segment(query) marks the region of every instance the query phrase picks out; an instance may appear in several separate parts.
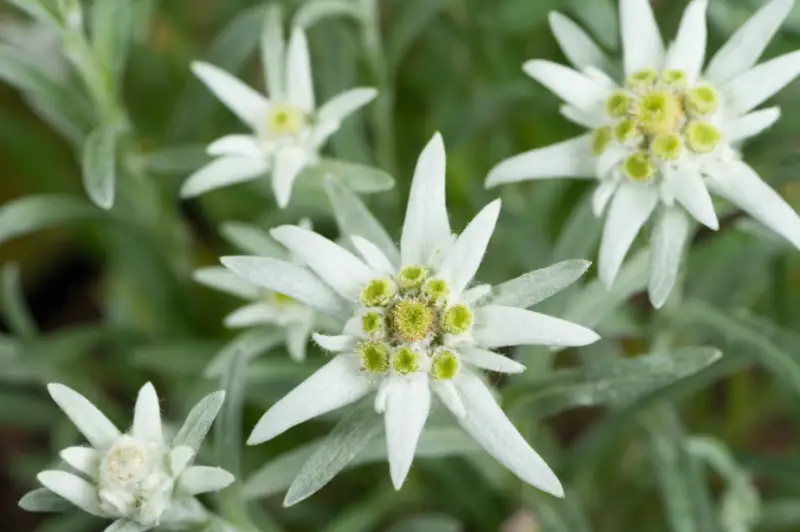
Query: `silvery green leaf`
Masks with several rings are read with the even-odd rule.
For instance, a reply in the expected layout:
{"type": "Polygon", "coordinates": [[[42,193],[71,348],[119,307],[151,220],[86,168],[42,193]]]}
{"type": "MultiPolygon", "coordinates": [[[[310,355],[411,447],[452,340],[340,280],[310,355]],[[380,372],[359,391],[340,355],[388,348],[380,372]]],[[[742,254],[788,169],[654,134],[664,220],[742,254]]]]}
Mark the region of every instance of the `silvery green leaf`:
{"type": "Polygon", "coordinates": [[[106,126],[93,131],[88,137],[83,148],[82,166],[83,170],[83,183],[88,195],[97,206],[107,210],[113,206],[114,201],[116,174],[116,146],[121,130],[116,126],[106,126]]]}
{"type": "Polygon", "coordinates": [[[592,366],[579,369],[559,370],[550,373],[540,386],[526,381],[524,391],[517,391],[519,398],[515,408],[534,409],[538,413],[549,415],[572,407],[605,404],[621,405],[630,402],[647,393],[670,384],[695,373],[718,361],[722,354],[719,350],[709,347],[690,347],[659,353],[643,355],[630,359],[620,359],[601,366],[592,366]]]}
{"type": "Polygon", "coordinates": [[[92,44],[95,56],[98,60],[102,69],[113,82],[117,86],[125,65],[132,35],[132,2],[118,2],[111,0],[94,0],[91,9],[91,30],[92,44]]]}
{"type": "MultiPolygon", "coordinates": [[[[260,4],[242,12],[227,25],[212,43],[201,59],[233,74],[239,71],[256,50],[260,39],[263,23],[264,9],[260,4]]],[[[168,137],[174,141],[190,136],[217,110],[221,107],[204,85],[197,80],[192,80],[182,97],[178,101],[170,121],[168,137]]]]}
{"type": "Polygon", "coordinates": [[[761,517],[761,525],[764,530],[792,530],[800,527],[800,497],[786,497],[782,498],[775,498],[765,501],[762,506],[761,517]]]}
{"type": "Polygon", "coordinates": [[[0,307],[10,330],[17,336],[27,338],[37,335],[37,327],[25,300],[20,275],[19,266],[15,263],[6,263],[0,272],[0,279],[2,294],[0,301],[0,307]]]}
{"type": "Polygon", "coordinates": [[[206,396],[191,410],[186,419],[183,426],[173,440],[172,447],[186,446],[191,447],[196,453],[210,429],[225,400],[225,391],[217,391],[206,396]]]}
{"type": "Polygon", "coordinates": [[[343,235],[360,236],[368,240],[380,248],[393,264],[399,264],[399,252],[394,241],[361,200],[340,179],[331,178],[324,180],[324,186],[332,207],[340,231],[343,235]]]}
{"type": "Polygon", "coordinates": [[[294,24],[299,27],[307,28],[319,21],[327,17],[344,16],[348,16],[358,20],[362,17],[362,10],[360,7],[363,3],[356,0],[311,0],[304,3],[300,9],[296,12],[294,19],[294,24]]]}
{"type": "MultiPolygon", "coordinates": [[[[298,472],[325,440],[322,439],[292,450],[268,462],[258,470],[246,481],[242,495],[247,499],[262,498],[279,492],[287,488],[294,480],[298,472]]],[[[416,458],[437,457],[466,454],[480,451],[481,447],[458,427],[427,427],[421,437],[415,454],[416,458]]],[[[352,459],[345,469],[386,460],[387,454],[385,438],[374,438],[359,455],[352,459]]]]}
{"type": "Polygon", "coordinates": [[[211,158],[206,152],[206,145],[185,145],[183,146],[169,147],[156,151],[144,156],[141,163],[146,171],[158,174],[188,174],[198,169],[209,162],[211,158]]]}
{"type": "Polygon", "coordinates": [[[567,260],[542,269],[529,272],[521,276],[494,287],[495,295],[493,299],[494,304],[523,308],[527,308],[546,299],[572,284],[584,274],[591,264],[588,260],[567,260]]]}
{"type": "Polygon", "coordinates": [[[343,418],[317,448],[305,463],[290,487],[283,502],[284,506],[291,506],[305,500],[323,487],[351,462],[383,428],[383,416],[375,412],[372,397],[363,401],[343,418]]]}
{"type": "Polygon", "coordinates": [[[322,182],[328,178],[336,178],[340,180],[348,187],[355,192],[366,194],[385,191],[393,188],[395,183],[394,178],[384,171],[375,167],[334,159],[322,158],[319,163],[304,170],[298,179],[315,182],[322,182]]]}
{"type": "Polygon", "coordinates": [[[553,253],[553,259],[557,261],[589,256],[592,254],[600,238],[602,227],[593,213],[592,204],[592,195],[591,191],[574,208],[565,222],[555,246],[553,253]]]}
{"type": "Polygon", "coordinates": [[[204,373],[207,377],[218,376],[226,373],[230,365],[239,357],[244,357],[247,361],[265,352],[283,342],[284,338],[282,331],[269,327],[263,327],[245,331],[223,347],[212,359],[207,366],[204,373]]]}
{"type": "Polygon", "coordinates": [[[9,3],[28,14],[32,18],[57,30],[61,24],[56,14],[49,8],[47,3],[36,0],[9,0],[9,3]]]}
{"type": "Polygon", "coordinates": [[[220,233],[228,242],[240,251],[244,253],[287,260],[288,254],[286,250],[270,236],[268,232],[254,225],[238,222],[226,222],[220,225],[220,233]]]}
{"type": "Polygon", "coordinates": [[[71,503],[45,488],[39,488],[26,493],[20,500],[18,504],[24,510],[31,512],[50,512],[57,513],[69,511],[75,508],[71,503]]]}
{"type": "Polygon", "coordinates": [[[744,308],[734,312],[727,312],[699,301],[684,303],[678,316],[681,323],[717,333],[729,341],[752,347],[748,352],[751,359],[763,365],[790,389],[796,393],[800,392],[800,363],[793,351],[800,336],[788,331],[783,331],[766,321],[750,314],[744,308]]]}
{"type": "Polygon", "coordinates": [[[221,347],[222,343],[218,341],[200,340],[186,340],[138,346],[130,351],[130,362],[138,367],[165,374],[169,376],[185,376],[192,377],[201,374],[207,362],[221,347]]]}
{"type": "Polygon", "coordinates": [[[0,243],[4,242],[40,229],[55,226],[60,226],[66,223],[91,219],[100,219],[105,217],[105,213],[81,199],[64,195],[29,195],[8,202],[0,207],[0,243]]]}
{"type": "Polygon", "coordinates": [[[611,289],[607,290],[600,280],[596,279],[586,285],[568,300],[563,319],[583,325],[590,328],[602,328],[602,322],[633,295],[643,290],[647,285],[649,274],[649,253],[645,250],[641,250],[629,259],[622,267],[611,289]]]}

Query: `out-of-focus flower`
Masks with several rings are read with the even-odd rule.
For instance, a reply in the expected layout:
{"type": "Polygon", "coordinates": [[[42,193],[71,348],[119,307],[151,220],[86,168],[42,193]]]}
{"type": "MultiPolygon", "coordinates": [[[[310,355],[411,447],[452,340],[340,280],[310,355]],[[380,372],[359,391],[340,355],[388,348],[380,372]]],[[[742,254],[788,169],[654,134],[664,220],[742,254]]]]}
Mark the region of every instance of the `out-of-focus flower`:
{"type": "Polygon", "coordinates": [[[496,301],[490,285],[471,285],[483,258],[501,208],[499,199],[486,206],[457,237],[451,232],[445,201],[445,150],[438,133],[421,153],[414,175],[399,248],[382,249],[375,243],[354,235],[351,240],[360,257],[314,232],[291,225],[274,229],[271,235],[303,260],[305,269],[282,261],[249,257],[225,257],[221,262],[245,280],[276,290],[347,321],[339,336],[314,335],[316,343],[337,355],[267,411],[252,432],[248,443],[255,444],[271,439],[295,425],[355,401],[376,389],[375,410],[384,414],[391,476],[395,488],[400,489],[409,471],[434,395],[454,414],[463,428],[500,462],[525,481],[559,497],[564,493],[556,476],[509,421],[479,374],[481,369],[509,373],[522,372],[525,366],[492,350],[506,346],[533,344],[580,347],[598,340],[597,333],[578,325],[526,309],[496,301]]]}
{"type": "Polygon", "coordinates": [[[800,50],[757,65],[757,60],[792,8],[793,0],[774,0],[765,5],[715,54],[704,71],[707,0],[693,0],[687,7],[675,40],[666,50],[648,0],[620,0],[620,7],[625,77],[620,85],[600,69],[608,64],[602,52],[576,24],[555,12],[549,21],[559,43],[575,69],[542,60],[531,60],[524,65],[525,72],[566,101],[561,111],[567,119],[594,131],[571,140],[518,155],[496,165],[487,176],[486,186],[547,177],[569,178],[594,176],[600,181],[592,198],[597,217],[608,207],[599,256],[599,276],[610,287],[635,237],[651,216],[657,215],[652,237],[650,297],[655,307],[662,306],[672,288],[690,226],[688,215],[715,231],[719,225],[709,191],[731,202],[800,248],[800,216],[741,159],[739,145],[772,125],[780,116],[779,108],[755,109],[800,74],[800,50]]]}

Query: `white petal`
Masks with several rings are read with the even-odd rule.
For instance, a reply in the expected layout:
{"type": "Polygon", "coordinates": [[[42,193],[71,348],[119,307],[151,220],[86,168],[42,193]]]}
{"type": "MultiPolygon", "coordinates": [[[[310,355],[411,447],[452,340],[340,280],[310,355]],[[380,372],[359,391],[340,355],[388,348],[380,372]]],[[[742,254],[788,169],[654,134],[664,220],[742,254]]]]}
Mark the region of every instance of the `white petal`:
{"type": "Polygon", "coordinates": [[[357,110],[373,100],[378,94],[377,89],[369,87],[359,87],[344,92],[337,95],[320,107],[317,115],[319,122],[328,122],[339,123],[357,110]]]}
{"type": "Polygon", "coordinates": [[[463,361],[479,368],[495,372],[512,374],[525,372],[526,366],[506,356],[483,349],[471,348],[459,349],[459,354],[463,361]]]}
{"type": "Polygon", "coordinates": [[[104,449],[108,447],[120,436],[120,432],[111,421],[86,398],[68,387],[57,383],[50,383],[47,388],[53,399],[92,446],[96,449],[104,449]]]}
{"type": "Polygon", "coordinates": [[[718,220],[714,208],[713,203],[702,176],[695,168],[672,169],[664,168],[665,184],[678,202],[696,219],[704,225],[714,230],[719,228],[718,220]]]}
{"type": "Polygon", "coordinates": [[[467,371],[459,373],[455,383],[465,407],[467,415],[458,422],[485,450],[522,480],[557,497],[563,497],[563,489],[557,477],[542,459],[528,444],[509,420],[481,379],[467,371]]]}
{"type": "Polygon", "coordinates": [[[472,287],[465,291],[461,295],[461,299],[465,303],[469,305],[475,304],[492,295],[492,286],[488,284],[480,284],[472,287]]]}
{"type": "Polygon", "coordinates": [[[452,413],[459,419],[465,417],[466,411],[463,403],[452,381],[433,382],[434,390],[439,398],[452,413]]]}
{"type": "Polygon", "coordinates": [[[500,212],[501,200],[497,199],[482,209],[468,225],[444,258],[439,270],[439,275],[451,284],[451,296],[458,297],[474,277],[484,257],[488,243],[493,233],[500,212]]]}
{"type": "Polygon", "coordinates": [[[423,374],[417,374],[407,377],[399,377],[388,392],[386,400],[385,422],[386,436],[391,478],[396,491],[401,488],[406,478],[411,466],[418,441],[430,410],[431,395],[427,375],[423,374]]]}
{"type": "Polygon", "coordinates": [[[224,70],[210,64],[196,61],[191,64],[192,70],[223,103],[245,123],[255,128],[259,126],[266,115],[269,104],[267,98],[224,70]]]}
{"type": "Polygon", "coordinates": [[[94,486],[85,480],[75,475],[61,471],[45,471],[38,474],[37,478],[41,484],[54,493],[70,502],[81,509],[93,515],[100,516],[104,516],[104,512],[100,508],[97,492],[94,486]]]}
{"type": "Polygon", "coordinates": [[[779,107],[772,107],[752,112],[745,115],[736,117],[728,121],[724,127],[724,131],[727,141],[731,143],[735,143],[757,135],[773,125],[780,117],[781,112],[779,107]]]}
{"type": "Polygon", "coordinates": [[[222,490],[234,482],[235,478],[232,474],[225,470],[217,467],[197,466],[193,466],[186,469],[179,477],[179,486],[182,491],[189,495],[195,495],[208,492],[214,492],[222,490]]]}
{"type": "Polygon", "coordinates": [[[261,297],[263,291],[256,286],[242,280],[231,271],[223,267],[206,267],[194,271],[192,275],[194,281],[217,290],[246,299],[255,299],[261,297]]]}
{"type": "Polygon", "coordinates": [[[630,183],[622,183],[612,200],[604,227],[600,246],[598,270],[599,276],[608,289],[612,285],[624,259],[635,238],[654,210],[658,200],[658,193],[649,187],[630,183]]]}
{"type": "Polygon", "coordinates": [[[603,180],[613,178],[616,183],[617,177],[614,171],[630,153],[627,148],[615,142],[605,150],[600,156],[595,159],[596,163],[594,175],[603,180]]]}
{"type": "Polygon", "coordinates": [[[490,305],[475,310],[476,317],[472,335],[480,346],[489,348],[518,345],[576,346],[588,345],[600,339],[594,331],[568,321],[524,309],[494,305],[490,305]]]}
{"type": "Polygon", "coordinates": [[[224,265],[245,281],[270,290],[286,295],[319,311],[332,316],[339,316],[352,313],[349,305],[329,286],[307,268],[285,261],[266,257],[232,256],[219,259],[224,265]]]}
{"type": "Polygon", "coordinates": [[[425,265],[436,251],[440,251],[448,247],[452,239],[445,199],[445,172],[446,158],[444,144],[440,134],[436,133],[423,150],[417,162],[410,190],[401,239],[401,258],[403,265],[425,265]]]}
{"type": "Polygon", "coordinates": [[[616,190],[619,183],[619,181],[614,179],[603,179],[599,184],[594,191],[592,195],[592,207],[594,215],[599,218],[604,211],[606,206],[616,190]]]}
{"type": "Polygon", "coordinates": [[[73,468],[95,478],[98,474],[98,469],[100,462],[100,456],[98,452],[92,448],[75,446],[64,449],[59,453],[62,459],[73,468]]]}
{"type": "Polygon", "coordinates": [[[561,49],[567,58],[579,71],[589,67],[604,67],[607,61],[604,53],[586,33],[581,27],[565,16],[557,12],[550,12],[549,17],[550,27],[561,49]]]}
{"type": "Polygon", "coordinates": [[[252,180],[268,170],[270,164],[264,159],[259,157],[223,156],[212,161],[189,176],[181,188],[180,195],[184,198],[194,197],[214,189],[232,185],[252,180]]]}
{"type": "Polygon", "coordinates": [[[290,102],[300,109],[306,112],[312,112],[315,108],[313,86],[308,45],[304,31],[300,27],[295,27],[290,38],[287,55],[287,95],[290,102]]]}
{"type": "Polygon", "coordinates": [[[337,352],[345,351],[350,349],[355,345],[356,340],[353,336],[347,335],[330,336],[318,333],[314,333],[313,336],[314,341],[322,348],[328,351],[337,352]]]}
{"type": "Polygon", "coordinates": [[[687,216],[680,209],[674,208],[665,209],[654,227],[651,239],[650,275],[649,279],[648,290],[651,302],[656,309],[661,308],[666,301],[676,281],[684,246],[689,233],[689,225],[687,216]]]}
{"type": "Polygon", "coordinates": [[[255,136],[239,134],[230,134],[222,137],[214,141],[206,148],[206,152],[210,155],[217,156],[229,155],[251,157],[257,158],[263,155],[262,150],[255,136]]]}
{"type": "Polygon", "coordinates": [[[349,300],[355,300],[359,295],[362,288],[377,275],[357,257],[337,244],[314,232],[295,226],[286,225],[272,229],[270,234],[279,242],[296,255],[313,271],[337,292],[349,300]]]}
{"type": "Polygon", "coordinates": [[[501,184],[541,178],[587,178],[595,175],[595,158],[592,153],[591,148],[592,135],[588,134],[555,144],[550,146],[529,151],[504,160],[491,169],[486,179],[485,186],[489,188],[501,184]]]}
{"type": "Polygon", "coordinates": [[[800,73],[800,51],[795,51],[760,64],[732,79],[720,89],[724,96],[726,104],[726,111],[734,115],[743,114],[753,109],[778,92],[797,77],[800,73]]]}
{"type": "Polygon", "coordinates": [[[296,147],[287,147],[276,152],[274,162],[274,167],[272,173],[272,186],[275,197],[279,207],[284,208],[288,205],[291,195],[293,185],[297,177],[301,171],[307,164],[309,159],[307,154],[302,148],[296,147]]]}
{"type": "Polygon", "coordinates": [[[710,61],[705,76],[715,84],[722,84],[747,70],[755,64],[792,9],[795,0],[774,0],[765,4],[741,27],[735,32],[710,61]]]}
{"type": "Polygon", "coordinates": [[[374,404],[375,411],[380,414],[385,413],[386,409],[387,398],[393,384],[396,382],[395,379],[385,379],[380,384],[375,397],[374,404]]]}
{"type": "Polygon", "coordinates": [[[258,302],[238,308],[225,317],[224,321],[225,327],[234,328],[249,327],[254,325],[271,324],[279,323],[281,320],[281,311],[274,305],[264,302],[258,302]]]}
{"type": "Polygon", "coordinates": [[[341,124],[337,122],[329,122],[320,122],[315,125],[312,130],[308,145],[314,149],[319,150],[331,135],[337,132],[340,128],[341,124]]]}
{"type": "Polygon", "coordinates": [[[597,128],[605,125],[606,121],[605,117],[598,113],[587,112],[569,105],[562,105],[560,108],[560,112],[565,118],[574,123],[589,129],[597,128]]]}
{"type": "Polygon", "coordinates": [[[152,529],[150,526],[140,524],[126,518],[121,518],[116,520],[103,530],[103,532],[145,532],[152,529]]]}
{"type": "Polygon", "coordinates": [[[539,59],[527,61],[523,66],[523,71],[558,96],[565,102],[581,110],[590,112],[597,110],[599,105],[608,97],[610,91],[601,83],[589,76],[568,67],[549,61],[539,59]]]}
{"type": "Polygon", "coordinates": [[[163,443],[160,409],[159,400],[155,389],[152,384],[148,382],[140,390],[137,399],[134,411],[134,417],[132,429],[132,435],[136,438],[160,444],[163,443]]]}
{"type": "Polygon", "coordinates": [[[394,273],[395,269],[384,253],[375,245],[371,242],[359,236],[351,236],[351,241],[358,252],[365,260],[370,267],[377,272],[387,275],[394,273]]]}
{"type": "Polygon", "coordinates": [[[173,475],[177,475],[181,473],[195,456],[195,450],[188,446],[179,446],[171,450],[169,457],[170,461],[170,469],[173,475]]]}
{"type": "Polygon", "coordinates": [[[708,181],[708,186],[714,192],[740,208],[765,225],[788,240],[795,246],[800,248],[800,217],[784,199],[764,182],[753,169],[744,163],[736,161],[712,169],[713,179],[708,181]]]}
{"type": "Polygon", "coordinates": [[[693,0],[686,8],[683,15],[677,36],[668,53],[666,68],[682,70],[687,74],[689,83],[694,83],[699,76],[703,65],[706,47],[707,29],[707,0],[693,0]]]}
{"type": "Polygon", "coordinates": [[[304,322],[294,323],[286,327],[286,344],[287,350],[291,359],[296,362],[301,362],[305,360],[308,341],[311,334],[312,322],[310,321],[304,322]]]}
{"type": "Polygon", "coordinates": [[[371,385],[368,379],[361,375],[360,362],[357,357],[346,355],[338,355],[296,387],[269,409],[258,422],[248,440],[249,445],[257,444],[269,440],[291,428],[308,420],[354,402],[363,397],[370,391],[371,385]]]}
{"type": "Polygon", "coordinates": [[[664,46],[656,20],[649,0],[620,0],[621,33],[624,57],[624,68],[626,74],[631,74],[639,70],[650,68],[660,68],[663,62],[664,54],[664,46]]]}

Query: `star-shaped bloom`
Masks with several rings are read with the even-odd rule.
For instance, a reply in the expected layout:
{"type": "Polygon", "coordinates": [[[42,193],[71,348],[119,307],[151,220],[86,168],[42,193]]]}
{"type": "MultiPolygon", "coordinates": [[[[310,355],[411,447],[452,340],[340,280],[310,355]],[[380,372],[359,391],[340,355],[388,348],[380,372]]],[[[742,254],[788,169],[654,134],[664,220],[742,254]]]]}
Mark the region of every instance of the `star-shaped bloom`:
{"type": "MultiPolygon", "coordinates": [[[[272,325],[282,328],[285,332],[285,344],[290,357],[297,362],[305,361],[307,345],[313,330],[325,322],[312,307],[297,301],[290,297],[243,280],[226,268],[220,266],[200,268],[194,272],[194,280],[209,287],[240,297],[251,302],[228,315],[223,321],[228,328],[239,328],[263,325],[272,325]]],[[[286,260],[298,265],[303,265],[302,259],[283,249],[276,243],[269,248],[271,258],[286,260]]],[[[305,219],[300,222],[299,226],[307,229],[311,228],[310,220],[305,219]]]]}
{"type": "Polygon", "coordinates": [[[790,11],[794,0],[773,0],[762,7],[712,58],[705,69],[707,0],[692,0],[685,11],[675,40],[666,50],[648,0],[620,0],[621,29],[624,52],[624,79],[618,84],[602,52],[578,26],[557,12],[550,17],[552,30],[574,69],[543,60],[525,62],[524,71],[564,100],[562,115],[593,132],[546,148],[526,152],[499,163],[487,176],[486,186],[549,177],[595,177],[600,181],[593,195],[594,212],[599,217],[609,205],[599,255],[599,276],[610,287],[634,239],[651,216],[656,215],[652,236],[650,299],[657,308],[664,303],[675,281],[684,243],[690,230],[690,217],[716,231],[718,223],[710,192],[730,201],[800,248],[800,216],[741,159],[740,144],[771,126],[780,116],[779,108],[756,109],[800,74],[800,50],[757,65],[759,57],[790,11]]]}
{"type": "MultiPolygon", "coordinates": [[[[194,496],[202,493],[221,490],[233,482],[234,476],[220,468],[191,465],[204,432],[194,443],[188,439],[175,447],[165,442],[160,418],[159,401],[154,387],[149,383],[141,388],[136,403],[132,428],[124,434],[84,396],[61,384],[49,384],[48,389],[53,399],[88,441],[90,447],[79,446],[67,448],[60,452],[61,457],[77,474],[59,470],[44,471],[38,475],[39,481],[49,490],[90,514],[116,520],[108,530],[146,531],[161,525],[179,525],[204,519],[204,512],[194,496]]],[[[221,405],[222,391],[208,401],[217,405],[212,416],[206,412],[202,422],[206,432],[221,405]]]]}
{"type": "Polygon", "coordinates": [[[499,216],[500,200],[488,204],[456,238],[451,231],[445,203],[445,153],[441,137],[437,133],[422,152],[414,174],[399,249],[388,239],[377,243],[358,236],[349,236],[357,255],[325,237],[293,225],[273,229],[272,236],[305,261],[306,269],[287,262],[249,257],[225,257],[222,262],[241,277],[304,302],[346,322],[339,336],[313,335],[317,343],[337,356],[266,411],[247,441],[253,445],[273,438],[295,425],[355,401],[375,390],[375,410],[384,414],[391,478],[398,490],[406,477],[435,396],[456,416],[461,426],[499,461],[526,482],[559,496],[564,493],[556,476],[509,421],[480,376],[480,369],[506,373],[521,373],[525,366],[493,350],[507,346],[534,344],[556,346],[582,346],[598,340],[597,334],[579,325],[522,308],[495,302],[491,285],[472,284],[499,216]]]}
{"type": "Polygon", "coordinates": [[[318,152],[330,136],[338,130],[343,120],[376,97],[377,91],[373,88],[355,88],[339,94],[320,107],[316,108],[307,40],[302,28],[294,28],[285,55],[267,49],[267,45],[283,50],[282,38],[266,35],[262,52],[265,58],[270,91],[269,99],[226,72],[208,63],[194,62],[191,69],[227,107],[252,129],[252,134],[228,134],[207,146],[207,152],[216,158],[189,177],[182,187],[182,197],[192,197],[213,189],[255,179],[267,172],[271,173],[273,193],[279,206],[284,207],[288,205],[295,180],[302,170],[318,163],[318,152]]]}

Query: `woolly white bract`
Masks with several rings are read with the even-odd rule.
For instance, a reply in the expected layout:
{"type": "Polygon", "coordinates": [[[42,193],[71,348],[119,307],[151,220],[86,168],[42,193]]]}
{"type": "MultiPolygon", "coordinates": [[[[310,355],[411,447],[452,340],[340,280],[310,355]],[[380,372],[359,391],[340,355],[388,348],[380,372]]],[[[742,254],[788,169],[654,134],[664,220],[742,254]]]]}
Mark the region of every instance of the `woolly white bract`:
{"type": "Polygon", "coordinates": [[[290,199],[294,181],[303,169],[317,163],[319,150],[331,135],[339,129],[343,120],[376,97],[377,91],[372,88],[356,88],[340,94],[316,109],[307,39],[300,27],[293,30],[285,56],[282,52],[284,47],[282,36],[276,28],[268,29],[262,50],[266,63],[269,99],[219,68],[203,62],[192,63],[192,70],[225,105],[253,130],[251,135],[236,134],[224,136],[208,146],[207,152],[217,158],[190,176],[183,185],[181,193],[183,197],[195,196],[210,190],[255,179],[266,172],[271,172],[272,189],[279,207],[286,207],[290,199]]]}
{"type": "Polygon", "coordinates": [[[779,117],[779,108],[755,109],[800,74],[800,52],[792,52],[756,66],[756,62],[791,9],[794,0],[775,0],[763,6],[714,56],[702,72],[706,48],[706,0],[693,0],[685,10],[676,39],[666,51],[648,0],[620,0],[620,8],[625,78],[621,86],[601,70],[613,71],[603,53],[577,25],[556,12],[549,18],[554,34],[575,70],[548,61],[534,60],[524,63],[524,71],[567,102],[561,113],[574,122],[595,131],[552,146],[520,154],[498,164],[487,176],[486,186],[547,177],[596,177],[600,180],[593,197],[594,212],[599,217],[608,205],[598,264],[600,278],[610,287],[636,235],[652,215],[657,214],[651,238],[650,298],[655,307],[662,306],[674,285],[684,245],[690,232],[689,215],[715,231],[719,224],[709,192],[728,200],[800,248],[800,218],[780,196],[761,180],[754,170],[740,159],[739,144],[772,125],[779,117]]]}
{"type": "MultiPolygon", "coordinates": [[[[173,446],[166,443],[163,435],[157,394],[151,383],[141,387],[136,404],[132,429],[124,434],[84,396],[61,384],[49,384],[48,389],[53,399],[85,437],[91,447],[69,447],[60,452],[61,458],[80,474],[57,470],[40,472],[38,479],[46,488],[90,514],[116,520],[109,528],[126,526],[125,530],[145,531],[160,526],[182,526],[203,521],[207,514],[193,496],[198,494],[223,489],[235,480],[230,473],[220,468],[191,465],[197,449],[189,443],[173,446]]],[[[202,420],[207,430],[218,410],[219,406],[202,420]]]]}
{"type": "Polygon", "coordinates": [[[284,261],[252,257],[225,257],[221,262],[245,280],[281,292],[347,322],[338,336],[313,335],[322,348],[338,353],[332,360],[270,408],[256,425],[249,439],[250,444],[262,443],[298,424],[359,399],[376,390],[375,409],[384,414],[391,477],[398,490],[408,474],[434,395],[455,415],[462,427],[499,461],[526,482],[558,496],[564,492],[556,476],[510,422],[479,375],[480,369],[509,373],[523,372],[525,366],[491,349],[516,345],[582,346],[598,340],[597,334],[579,325],[517,307],[493,303],[492,287],[485,285],[470,286],[484,256],[500,210],[499,199],[486,206],[456,238],[450,229],[445,202],[445,153],[441,137],[437,133],[422,152],[414,174],[399,250],[392,244],[380,246],[356,235],[350,239],[359,256],[320,235],[293,225],[273,229],[272,236],[305,261],[306,269],[284,261]]]}

